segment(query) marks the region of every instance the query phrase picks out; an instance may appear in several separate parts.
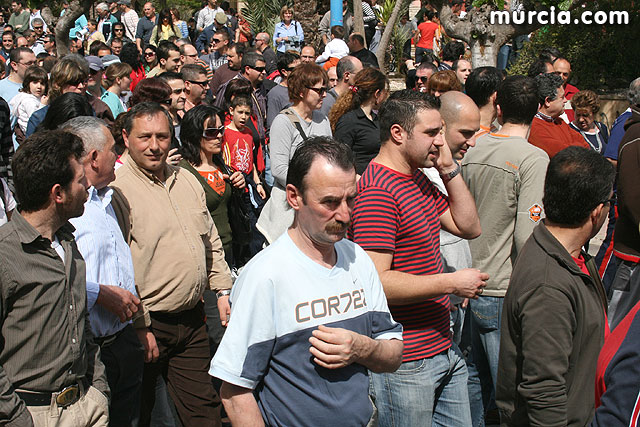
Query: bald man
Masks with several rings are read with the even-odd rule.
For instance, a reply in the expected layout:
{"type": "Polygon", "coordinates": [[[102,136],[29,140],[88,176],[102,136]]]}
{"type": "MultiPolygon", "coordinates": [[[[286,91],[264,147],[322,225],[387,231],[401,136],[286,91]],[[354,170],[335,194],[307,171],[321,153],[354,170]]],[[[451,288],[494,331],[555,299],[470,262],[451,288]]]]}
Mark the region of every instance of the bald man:
{"type": "MultiPolygon", "coordinates": [[[[499,133],[491,132],[479,138],[476,145],[462,160],[462,175],[475,201],[482,228],[481,236],[469,242],[474,267],[487,272],[490,277],[483,293],[478,299],[469,302],[470,311],[468,319],[472,345],[471,360],[468,364],[469,376],[469,395],[473,425],[483,425],[482,421],[497,380],[497,373],[500,337],[500,326],[503,300],[508,288],[513,264],[521,248],[543,216],[543,206],[542,202],[544,179],[549,158],[544,151],[528,143],[527,138],[532,121],[538,109],[537,85],[533,78],[520,76],[509,76],[499,85],[495,99],[498,121],[502,126],[499,133]]],[[[452,93],[448,92],[442,95],[441,100],[452,93]]]]}
{"type": "Polygon", "coordinates": [[[301,60],[303,63],[308,62],[314,63],[316,58],[316,53],[314,47],[312,46],[306,45],[308,46],[303,47],[301,51],[301,60]]]}
{"type": "Polygon", "coordinates": [[[571,123],[574,119],[574,112],[570,102],[572,98],[579,90],[578,88],[568,83],[568,81],[571,75],[571,66],[569,61],[566,58],[560,57],[553,62],[553,72],[558,75],[563,79],[563,85],[566,100],[564,108],[566,116],[567,117],[561,116],[564,120],[571,123]]]}
{"type": "MultiPolygon", "coordinates": [[[[440,112],[444,124],[443,129],[444,139],[449,147],[455,161],[460,162],[469,148],[475,146],[475,134],[480,127],[480,111],[471,98],[461,92],[451,91],[443,94],[440,98],[441,105],[440,112]]],[[[443,260],[445,272],[448,273],[472,267],[471,254],[468,241],[453,234],[441,229],[440,234],[440,251],[443,260]]],[[[453,329],[453,341],[458,345],[460,341],[463,324],[466,301],[454,295],[450,295],[451,305],[457,309],[451,312],[451,325],[453,329]]],[[[434,167],[422,169],[432,183],[444,194],[448,194],[438,170],[434,167]]]]}
{"type": "Polygon", "coordinates": [[[259,53],[263,55],[265,62],[265,68],[267,76],[268,76],[277,70],[277,62],[276,55],[271,46],[271,39],[268,33],[261,32],[257,34],[255,38],[255,46],[259,53]]]}

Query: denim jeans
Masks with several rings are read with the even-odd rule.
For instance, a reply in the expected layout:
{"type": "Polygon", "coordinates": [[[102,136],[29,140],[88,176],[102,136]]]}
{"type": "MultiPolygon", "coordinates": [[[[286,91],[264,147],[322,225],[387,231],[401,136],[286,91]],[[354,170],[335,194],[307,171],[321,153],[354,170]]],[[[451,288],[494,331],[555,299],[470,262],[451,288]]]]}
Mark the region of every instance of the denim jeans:
{"type": "Polygon", "coordinates": [[[471,423],[467,386],[467,369],[463,358],[456,345],[452,343],[452,348],[432,357],[403,363],[395,373],[370,373],[371,384],[370,391],[371,397],[378,410],[378,427],[444,426],[449,427],[461,426],[468,427],[471,423]]]}
{"type": "Polygon", "coordinates": [[[480,296],[477,300],[470,300],[468,309],[470,313],[469,317],[472,351],[468,361],[469,379],[469,398],[473,423],[474,427],[484,426],[484,416],[486,412],[490,408],[495,397],[495,385],[497,381],[498,362],[500,341],[500,330],[502,310],[504,298],[480,296]]]}
{"type": "Polygon", "coordinates": [[[616,327],[640,300],[640,263],[636,263],[617,258],[617,271],[609,292],[608,299],[609,299],[608,314],[609,326],[612,332],[616,327]]]}

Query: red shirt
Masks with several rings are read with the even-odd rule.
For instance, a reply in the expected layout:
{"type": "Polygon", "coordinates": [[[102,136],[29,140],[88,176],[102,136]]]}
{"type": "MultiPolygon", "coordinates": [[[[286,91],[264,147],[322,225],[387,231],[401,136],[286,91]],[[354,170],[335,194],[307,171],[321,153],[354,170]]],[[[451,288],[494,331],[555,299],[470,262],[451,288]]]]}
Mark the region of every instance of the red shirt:
{"type": "MultiPolygon", "coordinates": [[[[355,199],[349,238],[366,250],[381,250],[393,252],[392,270],[417,275],[429,275],[443,273],[444,269],[440,251],[440,217],[448,208],[447,198],[418,170],[412,175],[402,174],[372,161],[357,184],[358,193],[355,199]]],[[[451,336],[449,326],[449,295],[441,296],[405,305],[389,305],[393,318],[403,325],[403,338],[404,342],[403,361],[419,360],[435,355],[451,347],[451,336]]]]}
{"type": "Polygon", "coordinates": [[[438,28],[438,24],[430,21],[420,23],[422,24],[418,25],[418,29],[420,32],[420,39],[416,45],[418,47],[429,49],[433,49],[433,43],[435,34],[438,28]]]}
{"type": "Polygon", "coordinates": [[[237,170],[249,175],[253,169],[253,136],[250,130],[245,126],[242,131],[233,130],[227,125],[223,139],[223,158],[226,164],[237,170]]]}
{"type": "Polygon", "coordinates": [[[545,151],[548,155],[550,159],[561,150],[570,146],[578,146],[590,149],[588,144],[579,133],[574,131],[563,121],[559,119],[549,122],[537,116],[532,121],[530,133],[528,140],[531,144],[545,151]]]}

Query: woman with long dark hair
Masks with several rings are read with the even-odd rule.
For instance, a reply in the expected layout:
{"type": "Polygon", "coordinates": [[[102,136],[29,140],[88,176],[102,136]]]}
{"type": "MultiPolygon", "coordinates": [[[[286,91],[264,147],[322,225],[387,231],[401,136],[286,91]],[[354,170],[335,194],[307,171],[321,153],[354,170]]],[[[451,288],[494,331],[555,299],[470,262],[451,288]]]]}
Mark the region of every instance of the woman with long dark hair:
{"type": "Polygon", "coordinates": [[[139,82],[146,78],[146,73],[143,65],[141,61],[141,57],[137,47],[134,43],[125,43],[121,50],[120,59],[122,63],[125,63],[131,66],[132,70],[130,77],[131,81],[130,86],[130,91],[133,91],[139,82]]]}
{"type": "Polygon", "coordinates": [[[362,175],[371,160],[378,154],[380,147],[380,126],[375,112],[388,96],[389,90],[389,79],[376,68],[367,67],[356,74],[350,90],[340,96],[329,113],[329,119],[331,123],[335,139],[349,146],[354,152],[357,174],[362,175]]]}
{"type": "Polygon", "coordinates": [[[150,39],[150,45],[158,46],[159,42],[165,40],[169,40],[169,38],[174,36],[178,38],[182,38],[182,32],[175,24],[173,21],[173,16],[170,10],[165,8],[160,11],[157,22],[152,31],[150,39]]]}

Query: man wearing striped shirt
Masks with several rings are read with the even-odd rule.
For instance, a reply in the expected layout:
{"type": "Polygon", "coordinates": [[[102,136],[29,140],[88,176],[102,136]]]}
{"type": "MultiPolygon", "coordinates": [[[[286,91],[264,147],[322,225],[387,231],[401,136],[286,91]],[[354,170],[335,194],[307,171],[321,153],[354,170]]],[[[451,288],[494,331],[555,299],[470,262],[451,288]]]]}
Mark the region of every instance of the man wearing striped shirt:
{"type": "Polygon", "coordinates": [[[85,154],[82,162],[89,187],[83,215],[70,221],[75,228],[74,234],[78,248],[86,263],[87,306],[92,330],[96,343],[101,347],[101,359],[105,366],[107,378],[112,395],[109,418],[112,425],[125,426],[136,426],[138,420],[144,361],[141,344],[131,324],[132,317],[139,309],[140,301],[135,288],[133,264],[130,250],[119,227],[111,201],[113,190],[107,185],[115,179],[114,169],[116,158],[113,137],[103,121],[91,116],[72,118],[61,127],[65,130],[82,138],[85,154]]]}
{"type": "Polygon", "coordinates": [[[473,199],[459,173],[460,167],[453,159],[450,150],[442,137],[442,121],[439,111],[439,100],[429,95],[409,90],[395,92],[381,107],[379,115],[382,143],[379,154],[370,164],[360,180],[352,218],[351,238],[368,252],[380,276],[393,318],[404,325],[403,363],[396,373],[372,373],[373,399],[379,411],[379,425],[383,427],[392,425],[428,425],[467,426],[471,424],[467,387],[467,369],[459,350],[452,342],[449,326],[449,293],[465,298],[477,298],[489,276],[476,269],[464,269],[451,273],[443,273],[443,264],[439,250],[439,233],[442,228],[460,237],[472,239],[480,235],[480,225],[473,199]],[[448,198],[436,189],[418,168],[436,167],[448,192],[448,198]]]}

